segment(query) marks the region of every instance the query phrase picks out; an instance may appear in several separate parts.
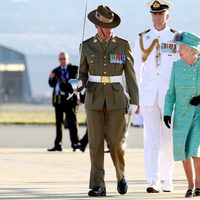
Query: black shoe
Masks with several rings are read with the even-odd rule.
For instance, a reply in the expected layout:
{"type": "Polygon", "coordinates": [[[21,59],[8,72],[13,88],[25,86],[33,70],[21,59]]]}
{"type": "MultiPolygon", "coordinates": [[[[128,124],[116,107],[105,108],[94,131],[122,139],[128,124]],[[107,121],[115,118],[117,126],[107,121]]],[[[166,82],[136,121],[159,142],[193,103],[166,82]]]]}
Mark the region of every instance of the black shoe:
{"type": "Polygon", "coordinates": [[[78,144],[72,144],[71,146],[74,152],[78,149],[80,150],[80,146],[82,145],[78,144]]]}
{"type": "Polygon", "coordinates": [[[192,189],[188,189],[185,194],[185,198],[191,198],[192,196],[192,191],[193,193],[192,189]]]}
{"type": "Polygon", "coordinates": [[[200,188],[197,188],[194,190],[193,197],[200,196],[200,188]]]}
{"type": "Polygon", "coordinates": [[[56,146],[52,148],[47,150],[48,151],[62,151],[62,147],[60,146],[56,147],[56,146]]]}
{"type": "Polygon", "coordinates": [[[125,177],[124,177],[118,182],[117,186],[117,190],[120,194],[124,195],[122,194],[126,194],[128,187],[125,177]]]}
{"type": "Polygon", "coordinates": [[[79,147],[80,151],[84,152],[86,148],[86,146],[80,145],[79,147]]]}
{"type": "Polygon", "coordinates": [[[88,196],[96,196],[94,197],[106,196],[106,188],[104,187],[98,186],[88,192],[88,196]]]}

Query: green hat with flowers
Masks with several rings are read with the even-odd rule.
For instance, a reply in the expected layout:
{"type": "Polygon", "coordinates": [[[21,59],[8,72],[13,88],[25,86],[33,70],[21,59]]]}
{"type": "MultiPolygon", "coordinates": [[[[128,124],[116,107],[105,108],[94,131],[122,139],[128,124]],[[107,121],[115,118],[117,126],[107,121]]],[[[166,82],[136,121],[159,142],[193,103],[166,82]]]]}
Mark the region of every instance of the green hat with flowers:
{"type": "Polygon", "coordinates": [[[187,32],[183,32],[181,33],[177,33],[174,38],[174,42],[177,44],[181,44],[181,43],[191,47],[195,49],[200,50],[200,37],[198,35],[191,33],[187,32]]]}

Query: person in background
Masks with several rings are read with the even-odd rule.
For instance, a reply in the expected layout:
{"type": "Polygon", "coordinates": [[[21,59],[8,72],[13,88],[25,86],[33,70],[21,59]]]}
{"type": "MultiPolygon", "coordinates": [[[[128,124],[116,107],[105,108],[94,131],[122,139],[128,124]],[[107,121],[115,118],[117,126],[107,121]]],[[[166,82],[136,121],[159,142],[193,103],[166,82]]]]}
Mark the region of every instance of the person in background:
{"type": "Polygon", "coordinates": [[[125,164],[124,155],[125,151],[123,147],[125,139],[125,115],[127,112],[129,102],[130,102],[130,108],[135,112],[138,107],[138,88],[136,82],[135,73],[133,67],[133,58],[131,49],[129,44],[127,41],[112,34],[112,28],[117,27],[120,23],[120,17],[107,6],[100,5],[98,8],[88,14],[89,20],[94,23],[97,30],[97,34],[83,42],[82,46],[81,59],[79,73],[79,90],[86,87],[85,105],[87,117],[88,135],[91,164],[91,168],[89,188],[91,189],[88,193],[88,195],[97,197],[102,196],[106,196],[106,188],[104,178],[105,174],[104,167],[104,140],[105,138],[110,147],[110,154],[116,170],[117,184],[117,190],[120,194],[124,194],[127,192],[128,186],[125,176],[125,164]],[[127,87],[130,98],[130,100],[128,101],[123,88],[123,71],[125,74],[127,87]]]}
{"type": "Polygon", "coordinates": [[[60,65],[54,69],[53,70],[50,75],[49,80],[49,84],[53,89],[52,99],[52,103],[55,109],[56,127],[56,137],[54,143],[54,147],[50,149],[47,150],[50,151],[62,151],[62,132],[64,121],[64,115],[65,115],[70,135],[71,145],[71,146],[73,150],[74,151],[80,147],[79,142],[77,124],[76,112],[77,100],[77,96],[73,93],[73,89],[71,84],[68,82],[70,79],[74,79],[77,78],[78,67],[73,65],[69,64],[69,55],[65,52],[61,52],[59,55],[59,61],[60,65]]]}
{"type": "Polygon", "coordinates": [[[164,100],[169,83],[172,66],[173,62],[178,59],[177,49],[177,45],[172,42],[175,32],[175,30],[168,27],[167,25],[169,17],[169,9],[172,5],[168,0],[150,0],[147,5],[149,6],[153,24],[151,28],[139,34],[135,41],[133,54],[135,62],[134,67],[136,72],[137,80],[139,87],[140,110],[143,118],[144,130],[144,151],[145,169],[148,185],[146,189],[147,193],[158,193],[161,189],[165,192],[169,192],[173,190],[173,185],[172,178],[174,162],[173,157],[173,153],[172,136],[171,131],[167,129],[163,121],[164,107],[164,100]]]}
{"type": "Polygon", "coordinates": [[[174,62],[171,77],[169,88],[165,98],[164,121],[167,127],[170,128],[172,112],[174,111],[173,130],[174,156],[175,161],[182,161],[188,183],[188,188],[185,194],[185,197],[200,196],[200,61],[199,57],[200,49],[200,36],[187,32],[183,32],[176,35],[175,42],[179,44],[179,54],[181,59],[176,62],[174,62]]]}

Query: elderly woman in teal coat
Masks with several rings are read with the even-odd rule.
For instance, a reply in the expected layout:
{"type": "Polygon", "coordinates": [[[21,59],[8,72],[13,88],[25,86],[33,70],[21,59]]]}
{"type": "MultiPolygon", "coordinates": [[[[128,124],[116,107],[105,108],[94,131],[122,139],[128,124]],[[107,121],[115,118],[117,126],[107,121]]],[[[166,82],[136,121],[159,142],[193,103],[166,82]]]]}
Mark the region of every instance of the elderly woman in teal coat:
{"type": "Polygon", "coordinates": [[[200,196],[200,61],[199,57],[200,49],[200,37],[191,33],[183,32],[175,35],[175,41],[179,46],[179,54],[181,59],[176,62],[174,62],[171,77],[169,88],[166,95],[165,100],[164,121],[167,127],[170,129],[172,112],[174,111],[173,130],[173,135],[174,159],[177,161],[182,160],[184,168],[188,183],[188,188],[185,194],[185,197],[200,196]],[[192,166],[192,165],[194,165],[194,172],[192,166]]]}

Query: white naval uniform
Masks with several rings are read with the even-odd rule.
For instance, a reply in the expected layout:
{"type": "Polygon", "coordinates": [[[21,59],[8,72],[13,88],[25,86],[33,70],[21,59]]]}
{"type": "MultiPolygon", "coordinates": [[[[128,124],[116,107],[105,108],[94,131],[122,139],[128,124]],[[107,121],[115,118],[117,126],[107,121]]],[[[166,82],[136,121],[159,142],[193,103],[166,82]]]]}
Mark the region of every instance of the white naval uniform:
{"type": "Polygon", "coordinates": [[[178,59],[177,49],[177,45],[172,42],[175,34],[173,30],[168,27],[161,31],[157,31],[154,27],[147,32],[143,35],[143,41],[144,49],[146,49],[151,45],[153,40],[157,38],[159,39],[159,43],[161,46],[160,52],[161,54],[160,66],[157,66],[156,61],[156,46],[153,50],[145,62],[142,61],[142,53],[139,40],[140,36],[135,40],[133,55],[134,53],[134,66],[136,73],[138,83],[139,87],[139,95],[141,112],[143,117],[144,123],[144,146],[145,168],[148,183],[150,184],[154,180],[158,181],[163,180],[172,180],[173,167],[174,163],[173,155],[172,138],[172,132],[165,125],[163,121],[164,103],[165,96],[169,85],[170,78],[172,66],[173,62],[178,59]]]}

